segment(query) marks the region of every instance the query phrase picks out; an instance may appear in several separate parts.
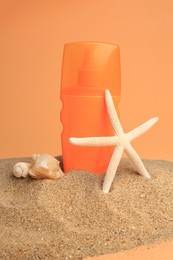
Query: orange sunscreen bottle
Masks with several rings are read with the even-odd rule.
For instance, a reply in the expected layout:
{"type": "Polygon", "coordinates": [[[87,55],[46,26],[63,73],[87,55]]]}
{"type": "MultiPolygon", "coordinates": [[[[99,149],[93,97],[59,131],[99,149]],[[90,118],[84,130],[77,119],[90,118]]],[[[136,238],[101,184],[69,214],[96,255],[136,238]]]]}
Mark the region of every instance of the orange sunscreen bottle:
{"type": "Polygon", "coordinates": [[[115,107],[117,108],[120,97],[120,63],[119,48],[117,45],[97,42],[77,42],[75,43],[69,43],[65,45],[63,59],[61,81],[61,98],[63,107],[62,108],[60,117],[63,125],[63,131],[61,136],[62,146],[62,151],[64,171],[83,169],[95,173],[101,174],[106,172],[114,147],[86,147],[76,146],[69,143],[69,138],[74,137],[114,136],[114,133],[107,113],[104,95],[105,89],[109,89],[112,95],[115,107]]]}

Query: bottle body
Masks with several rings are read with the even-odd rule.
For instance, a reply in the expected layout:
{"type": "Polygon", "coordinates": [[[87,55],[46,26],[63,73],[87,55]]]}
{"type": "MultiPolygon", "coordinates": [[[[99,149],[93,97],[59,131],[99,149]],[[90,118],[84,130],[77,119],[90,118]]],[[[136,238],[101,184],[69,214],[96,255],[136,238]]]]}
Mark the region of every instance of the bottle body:
{"type": "Polygon", "coordinates": [[[113,152],[113,147],[101,147],[77,146],[70,144],[69,139],[71,137],[81,138],[86,137],[95,137],[110,136],[115,135],[111,125],[106,108],[105,99],[105,89],[110,89],[116,109],[120,98],[120,59],[119,48],[117,45],[97,42],[77,42],[75,43],[69,43],[65,44],[64,48],[61,79],[61,99],[63,107],[62,108],[60,117],[63,125],[63,130],[61,138],[64,171],[66,172],[70,170],[86,170],[97,174],[105,173],[113,152]]]}
{"type": "MultiPolygon", "coordinates": [[[[61,113],[61,121],[64,127],[61,137],[62,147],[62,151],[64,171],[66,172],[73,169],[78,170],[86,170],[95,173],[100,174],[105,173],[112,155],[114,147],[88,147],[75,146],[69,143],[69,137],[83,137],[110,136],[115,135],[111,125],[107,112],[105,102],[104,93],[103,91],[102,95],[92,96],[68,95],[67,94],[61,95],[63,106],[61,113]]],[[[114,105],[117,108],[120,97],[118,96],[113,96],[114,105]]]]}

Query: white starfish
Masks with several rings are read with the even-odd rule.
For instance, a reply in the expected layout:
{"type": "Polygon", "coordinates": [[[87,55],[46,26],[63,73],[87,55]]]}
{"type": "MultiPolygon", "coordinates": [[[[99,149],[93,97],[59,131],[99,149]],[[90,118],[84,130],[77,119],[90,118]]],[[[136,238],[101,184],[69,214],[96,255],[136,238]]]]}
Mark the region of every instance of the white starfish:
{"type": "Polygon", "coordinates": [[[112,126],[114,130],[117,135],[108,137],[96,137],[74,138],[75,137],[69,138],[70,143],[80,146],[116,146],[107,169],[103,185],[103,189],[102,189],[104,193],[108,193],[109,191],[115,175],[120,161],[124,150],[128,156],[129,156],[133,163],[137,172],[146,178],[150,178],[150,176],[139,156],[132,146],[131,146],[130,142],[144,133],[148,130],[157,122],[159,118],[157,117],[152,118],[133,130],[127,133],[124,133],[116,111],[114,105],[110,92],[107,89],[105,92],[105,97],[107,110],[112,126]]]}

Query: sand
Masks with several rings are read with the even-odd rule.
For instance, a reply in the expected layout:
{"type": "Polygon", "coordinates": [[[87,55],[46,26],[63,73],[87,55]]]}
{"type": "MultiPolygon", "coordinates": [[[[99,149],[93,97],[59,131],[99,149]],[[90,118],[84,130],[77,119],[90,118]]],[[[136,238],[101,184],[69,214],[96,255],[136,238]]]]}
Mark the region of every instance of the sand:
{"type": "MultiPolygon", "coordinates": [[[[128,249],[149,243],[165,239],[173,238],[173,162],[161,161],[153,161],[145,160],[144,163],[151,175],[151,179],[147,180],[140,176],[135,172],[127,159],[123,160],[120,165],[111,190],[110,194],[104,194],[101,190],[103,180],[103,176],[95,175],[85,171],[71,172],[67,173],[65,177],[56,181],[48,180],[18,179],[12,176],[12,165],[22,159],[8,159],[0,161],[0,259],[57,259],[59,260],[82,259],[88,256],[92,256],[106,254],[128,249]]],[[[21,161],[31,161],[26,158],[21,161]]]]}

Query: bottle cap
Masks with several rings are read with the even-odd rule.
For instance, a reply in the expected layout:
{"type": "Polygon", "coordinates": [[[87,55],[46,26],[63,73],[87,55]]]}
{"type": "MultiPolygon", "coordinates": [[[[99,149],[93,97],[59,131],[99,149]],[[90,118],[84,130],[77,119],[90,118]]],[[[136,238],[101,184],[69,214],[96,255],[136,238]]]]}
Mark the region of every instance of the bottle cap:
{"type": "Polygon", "coordinates": [[[112,95],[119,96],[120,94],[120,60],[119,47],[114,44],[103,43],[97,42],[77,42],[73,43],[69,43],[65,44],[64,49],[62,68],[61,83],[61,94],[76,95],[101,95],[104,93],[105,89],[109,89],[112,95]]]}

